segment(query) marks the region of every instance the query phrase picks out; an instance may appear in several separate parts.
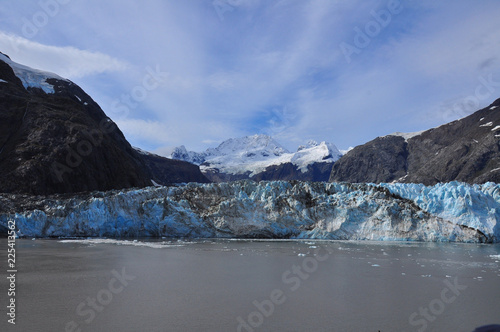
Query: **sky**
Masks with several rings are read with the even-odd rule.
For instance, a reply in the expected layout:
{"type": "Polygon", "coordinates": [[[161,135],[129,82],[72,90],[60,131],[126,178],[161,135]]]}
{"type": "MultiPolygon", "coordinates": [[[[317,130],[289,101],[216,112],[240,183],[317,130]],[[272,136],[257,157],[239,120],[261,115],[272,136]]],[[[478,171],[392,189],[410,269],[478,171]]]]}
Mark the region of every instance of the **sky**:
{"type": "Polygon", "coordinates": [[[340,149],[345,149],[394,132],[411,132],[429,129],[460,118],[488,105],[500,96],[500,1],[362,0],[144,0],[58,0],[22,1],[0,0],[0,51],[10,56],[12,60],[32,67],[52,72],[69,79],[84,89],[118,125],[133,146],[165,155],[175,146],[184,145],[190,150],[199,151],[216,146],[226,139],[257,134],[269,134],[291,151],[311,139],[332,142],[340,149]]]}

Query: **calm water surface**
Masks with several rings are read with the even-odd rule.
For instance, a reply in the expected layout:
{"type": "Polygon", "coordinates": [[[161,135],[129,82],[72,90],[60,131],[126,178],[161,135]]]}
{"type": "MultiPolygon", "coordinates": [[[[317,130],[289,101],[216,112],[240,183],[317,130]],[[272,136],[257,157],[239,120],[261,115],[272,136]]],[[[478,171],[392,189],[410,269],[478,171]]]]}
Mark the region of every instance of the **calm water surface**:
{"type": "MultiPolygon", "coordinates": [[[[299,241],[242,241],[220,240],[179,241],[175,240],[99,241],[61,242],[57,240],[17,240],[16,311],[16,326],[8,324],[6,315],[8,280],[4,276],[0,281],[0,299],[2,308],[0,331],[253,331],[471,331],[477,326],[500,322],[500,255],[500,245],[299,241]]],[[[2,277],[7,274],[7,239],[0,239],[0,246],[4,255],[0,262],[2,277]]]]}

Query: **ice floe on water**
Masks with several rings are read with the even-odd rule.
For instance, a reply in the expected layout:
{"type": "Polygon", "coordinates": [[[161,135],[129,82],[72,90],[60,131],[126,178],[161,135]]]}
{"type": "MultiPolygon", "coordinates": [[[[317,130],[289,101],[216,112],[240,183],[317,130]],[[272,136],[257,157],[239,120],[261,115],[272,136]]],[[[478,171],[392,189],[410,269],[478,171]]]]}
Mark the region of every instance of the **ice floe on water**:
{"type": "Polygon", "coordinates": [[[70,239],[68,240],[59,240],[59,242],[64,243],[71,243],[89,245],[96,245],[105,244],[120,245],[142,247],[147,247],[157,249],[176,247],[181,247],[185,246],[188,242],[173,241],[151,242],[147,241],[131,240],[104,239],[70,239]]]}

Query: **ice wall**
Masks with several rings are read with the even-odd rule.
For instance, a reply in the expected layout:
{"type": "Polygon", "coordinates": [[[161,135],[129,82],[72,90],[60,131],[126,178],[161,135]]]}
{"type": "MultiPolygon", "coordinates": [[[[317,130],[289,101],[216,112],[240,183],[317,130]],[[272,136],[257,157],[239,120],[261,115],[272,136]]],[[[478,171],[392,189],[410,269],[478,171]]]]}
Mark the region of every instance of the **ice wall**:
{"type": "Polygon", "coordinates": [[[89,236],[125,237],[134,236],[206,237],[306,238],[372,240],[456,241],[463,242],[493,242],[499,239],[499,228],[497,224],[500,208],[500,185],[486,184],[481,186],[453,183],[431,187],[408,184],[387,184],[381,185],[363,184],[291,182],[281,181],[267,182],[238,181],[230,183],[210,184],[199,184],[97,193],[65,199],[49,198],[3,197],[3,201],[9,200],[38,199],[34,208],[0,213],[0,225],[6,225],[8,219],[14,219],[21,234],[32,237],[89,236]]]}

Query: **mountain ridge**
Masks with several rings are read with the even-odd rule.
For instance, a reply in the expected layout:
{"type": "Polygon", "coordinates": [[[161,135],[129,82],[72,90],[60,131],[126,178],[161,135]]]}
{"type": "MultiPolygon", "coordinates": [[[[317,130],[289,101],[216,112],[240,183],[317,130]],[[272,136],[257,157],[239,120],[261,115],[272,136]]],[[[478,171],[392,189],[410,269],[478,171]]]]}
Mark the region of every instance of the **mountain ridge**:
{"type": "Polygon", "coordinates": [[[30,68],[16,63],[2,53],[0,59],[0,192],[39,194],[68,193],[152,186],[154,182],[163,184],[172,183],[167,174],[182,182],[188,182],[192,179],[208,182],[194,165],[177,162],[157,156],[147,161],[136,151],[132,148],[119,128],[104,112],[94,100],[74,83],[57,75],[30,68]],[[161,164],[165,167],[171,168],[169,172],[159,172],[154,170],[154,164],[161,164]]]}
{"type": "Polygon", "coordinates": [[[334,144],[326,142],[317,143],[311,140],[304,145],[299,146],[296,152],[290,152],[270,136],[261,134],[239,138],[232,138],[225,141],[215,148],[210,148],[201,153],[189,151],[183,146],[175,148],[170,157],[176,159],[188,161],[199,165],[202,172],[212,181],[221,182],[248,179],[257,180],[292,180],[327,181],[333,163],[340,158],[341,154],[334,144]]]}
{"type": "Polygon", "coordinates": [[[500,182],[500,98],[490,105],[468,116],[434,128],[407,136],[394,134],[376,138],[362,145],[356,147],[341,158],[333,167],[329,182],[369,182],[378,183],[387,182],[420,183],[427,185],[456,181],[471,183],[500,182]]]}

